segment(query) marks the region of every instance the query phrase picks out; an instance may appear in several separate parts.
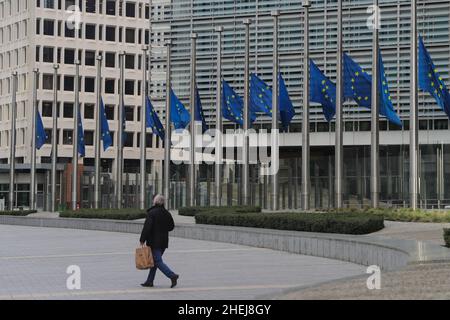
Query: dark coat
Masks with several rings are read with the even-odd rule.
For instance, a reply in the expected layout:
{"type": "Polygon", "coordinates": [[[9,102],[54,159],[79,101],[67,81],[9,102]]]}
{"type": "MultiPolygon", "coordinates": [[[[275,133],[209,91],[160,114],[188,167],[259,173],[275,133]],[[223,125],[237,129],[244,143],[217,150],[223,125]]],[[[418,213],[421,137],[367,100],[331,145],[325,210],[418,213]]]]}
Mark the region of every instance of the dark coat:
{"type": "Polygon", "coordinates": [[[141,243],[146,242],[147,246],[157,249],[164,249],[168,248],[169,236],[169,232],[174,229],[174,221],[170,213],[162,206],[154,206],[147,210],[147,217],[141,234],[140,241],[141,243]]]}

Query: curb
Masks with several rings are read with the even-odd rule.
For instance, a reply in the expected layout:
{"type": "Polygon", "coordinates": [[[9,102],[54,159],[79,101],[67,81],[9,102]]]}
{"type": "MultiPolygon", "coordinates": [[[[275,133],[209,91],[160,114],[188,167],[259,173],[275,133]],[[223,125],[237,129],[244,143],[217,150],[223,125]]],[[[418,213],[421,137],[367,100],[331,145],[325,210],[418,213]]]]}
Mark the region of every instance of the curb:
{"type": "MultiPolygon", "coordinates": [[[[363,236],[328,234],[253,228],[206,225],[182,224],[178,223],[170,235],[175,237],[229,243],[253,247],[263,248],[298,254],[334,259],[366,266],[377,265],[383,270],[394,270],[405,266],[409,264],[436,261],[450,261],[450,250],[437,245],[421,241],[392,239],[379,236],[363,236]]],[[[34,217],[0,216],[0,224],[39,227],[64,228],[140,234],[143,225],[143,221],[130,221],[70,218],[52,218],[34,217]]]]}

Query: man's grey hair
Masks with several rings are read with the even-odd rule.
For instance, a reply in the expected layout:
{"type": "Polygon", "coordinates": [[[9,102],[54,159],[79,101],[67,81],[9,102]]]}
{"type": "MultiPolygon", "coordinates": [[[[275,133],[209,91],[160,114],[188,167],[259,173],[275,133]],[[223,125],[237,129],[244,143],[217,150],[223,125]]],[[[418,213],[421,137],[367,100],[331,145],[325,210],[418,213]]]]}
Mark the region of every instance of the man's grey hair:
{"type": "Polygon", "coordinates": [[[159,194],[158,194],[154,197],[153,201],[153,205],[157,205],[161,206],[164,205],[165,201],[165,199],[163,195],[159,194]]]}

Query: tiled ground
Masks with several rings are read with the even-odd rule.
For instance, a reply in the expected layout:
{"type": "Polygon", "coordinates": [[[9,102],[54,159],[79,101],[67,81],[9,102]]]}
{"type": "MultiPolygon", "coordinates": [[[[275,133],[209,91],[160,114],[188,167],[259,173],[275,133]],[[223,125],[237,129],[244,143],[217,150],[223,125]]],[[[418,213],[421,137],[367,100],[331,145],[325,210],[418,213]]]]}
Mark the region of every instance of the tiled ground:
{"type": "Polygon", "coordinates": [[[158,272],[154,288],[148,289],[142,288],[138,285],[145,280],[147,272],[136,270],[134,264],[134,250],[137,244],[139,235],[77,230],[25,227],[0,225],[0,299],[176,299],[251,299],[261,295],[276,293],[289,288],[301,286],[308,286],[326,281],[363,274],[366,270],[362,266],[333,260],[228,244],[175,238],[171,238],[170,248],[165,255],[166,262],[180,275],[179,286],[173,290],[169,288],[170,281],[158,272]],[[69,291],[66,287],[66,281],[69,276],[66,272],[68,265],[78,265],[81,269],[81,291],[69,291]]]}

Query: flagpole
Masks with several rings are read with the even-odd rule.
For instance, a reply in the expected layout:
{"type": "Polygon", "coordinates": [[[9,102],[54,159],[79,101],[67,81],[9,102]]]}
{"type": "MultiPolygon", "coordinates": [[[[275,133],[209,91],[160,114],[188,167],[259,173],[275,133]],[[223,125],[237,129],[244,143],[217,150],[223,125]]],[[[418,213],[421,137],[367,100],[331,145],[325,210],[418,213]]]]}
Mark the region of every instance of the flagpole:
{"type": "Polygon", "coordinates": [[[171,101],[171,94],[170,96],[171,88],[171,40],[166,41],[167,55],[166,86],[166,99],[165,122],[165,136],[164,151],[165,155],[164,160],[164,188],[165,204],[166,208],[169,208],[170,177],[170,166],[171,156],[170,152],[171,146],[171,107],[170,109],[171,101]]]}
{"type": "Polygon", "coordinates": [[[119,54],[119,66],[120,70],[119,87],[119,99],[118,122],[118,130],[117,137],[118,145],[117,143],[116,166],[116,192],[117,208],[122,210],[122,191],[123,181],[122,177],[123,171],[123,139],[124,103],[124,66],[125,52],[121,51],[119,54]]]}
{"type": "MultiPolygon", "coordinates": [[[[278,140],[278,125],[279,117],[278,119],[279,109],[279,83],[278,78],[279,68],[278,45],[278,26],[280,13],[277,9],[271,12],[274,24],[273,31],[273,73],[272,86],[273,90],[272,99],[272,112],[271,153],[271,167],[275,168],[275,169],[279,167],[279,147],[277,142],[278,140]]],[[[279,210],[278,191],[278,173],[273,171],[272,176],[272,210],[279,210]]]]}
{"type": "Polygon", "coordinates": [[[252,23],[251,19],[245,19],[243,23],[245,27],[245,47],[244,70],[244,97],[243,132],[243,147],[242,149],[243,153],[242,158],[243,162],[242,179],[242,186],[244,205],[249,205],[249,154],[248,137],[248,133],[250,121],[250,103],[249,80],[249,73],[250,63],[249,59],[250,51],[250,24],[252,23]]]}
{"type": "Polygon", "coordinates": [[[57,172],[58,136],[58,101],[58,73],[59,65],[56,64],[52,67],[54,68],[53,83],[53,101],[52,116],[53,120],[52,141],[52,158],[51,163],[52,161],[51,172],[51,212],[56,212],[56,176],[57,172]]]}
{"type": "Polygon", "coordinates": [[[221,108],[222,102],[222,34],[224,29],[221,25],[214,30],[217,32],[217,74],[216,105],[216,145],[215,156],[216,154],[215,172],[216,206],[220,206],[222,193],[221,186],[221,166],[223,154],[222,139],[222,112],[221,108]]]}
{"type": "Polygon", "coordinates": [[[379,69],[379,18],[378,0],[374,0],[375,20],[373,27],[372,62],[372,93],[371,122],[371,199],[372,207],[376,209],[379,205],[379,192],[380,188],[379,183],[379,111],[380,95],[379,76],[380,78],[379,69]]]}
{"type": "Polygon", "coordinates": [[[310,72],[309,63],[309,9],[311,6],[309,0],[303,1],[304,13],[304,57],[303,94],[303,110],[302,133],[302,198],[303,210],[310,210],[310,126],[309,122],[310,117],[309,112],[310,112],[309,99],[309,76],[310,72]]]}
{"type": "Polygon", "coordinates": [[[9,193],[9,210],[14,210],[15,188],[15,165],[16,143],[16,120],[17,98],[17,71],[12,72],[12,93],[11,116],[11,121],[10,144],[10,170],[9,193]]]}
{"type": "Polygon", "coordinates": [[[343,207],[343,134],[343,85],[342,64],[343,50],[342,43],[343,39],[342,32],[342,0],[338,0],[337,30],[338,31],[337,44],[337,64],[336,99],[336,107],[335,146],[335,206],[338,210],[343,207]]]}
{"type": "Polygon", "coordinates": [[[35,211],[36,207],[36,200],[35,196],[36,188],[36,134],[37,126],[36,128],[37,112],[38,112],[37,105],[37,86],[39,74],[39,69],[35,68],[33,71],[34,75],[33,88],[32,107],[33,117],[32,125],[31,154],[31,170],[30,193],[30,209],[35,211]]]}
{"type": "Polygon", "coordinates": [[[73,155],[72,164],[73,168],[72,183],[72,210],[77,210],[78,180],[78,141],[79,129],[78,124],[80,120],[79,117],[79,81],[80,73],[79,75],[80,67],[80,60],[77,59],[75,62],[76,73],[75,78],[75,97],[73,113],[74,120],[73,139],[73,155]]]}
{"type": "Polygon", "coordinates": [[[195,119],[196,111],[196,90],[196,48],[197,34],[192,32],[191,37],[191,49],[190,88],[190,109],[191,113],[190,132],[191,137],[190,142],[190,155],[189,178],[189,200],[190,206],[195,206],[196,200],[196,168],[195,159],[196,143],[195,139],[196,133],[196,123],[195,119]]]}
{"type": "Polygon", "coordinates": [[[95,143],[95,168],[94,199],[94,208],[99,210],[100,206],[100,190],[101,168],[101,163],[100,165],[101,157],[101,107],[100,109],[101,101],[101,70],[102,56],[98,54],[97,59],[97,99],[96,120],[95,143]]]}
{"type": "Polygon", "coordinates": [[[418,92],[417,88],[418,82],[418,74],[417,65],[418,61],[417,54],[417,5],[416,0],[411,0],[411,23],[412,27],[411,42],[411,84],[411,102],[410,125],[410,198],[411,208],[415,211],[418,207],[418,141],[418,92]]]}
{"type": "Polygon", "coordinates": [[[144,45],[142,48],[143,53],[142,56],[142,66],[143,72],[142,77],[142,96],[141,119],[141,125],[140,148],[140,209],[144,210],[146,206],[146,157],[146,109],[147,81],[147,65],[146,63],[148,46],[144,45]]]}

